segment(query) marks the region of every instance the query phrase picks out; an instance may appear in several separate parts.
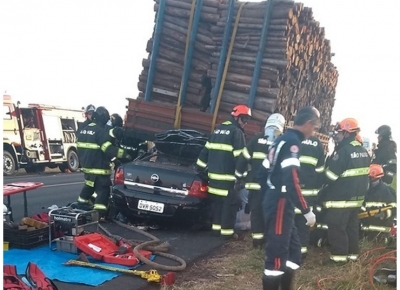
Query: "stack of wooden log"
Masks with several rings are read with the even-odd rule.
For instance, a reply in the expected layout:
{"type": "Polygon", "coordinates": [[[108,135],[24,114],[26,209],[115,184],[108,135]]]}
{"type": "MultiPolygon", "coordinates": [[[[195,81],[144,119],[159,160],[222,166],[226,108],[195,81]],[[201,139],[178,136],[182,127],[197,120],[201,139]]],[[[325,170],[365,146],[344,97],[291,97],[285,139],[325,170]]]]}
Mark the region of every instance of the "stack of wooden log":
{"type": "MultiPolygon", "coordinates": [[[[169,92],[167,95],[159,94],[154,94],[154,100],[169,101],[176,102],[179,93],[184,66],[187,36],[192,5],[192,0],[167,0],[165,9],[160,42],[153,85],[153,87],[169,92]]],[[[187,90],[187,96],[186,100],[190,105],[190,100],[197,100],[204,90],[206,83],[207,72],[210,67],[210,61],[212,53],[215,48],[212,38],[211,25],[219,20],[218,1],[212,0],[204,0],[201,12],[195,44],[187,90]]],[[[146,50],[149,52],[149,57],[142,61],[143,69],[139,77],[138,87],[140,92],[139,98],[143,98],[146,85],[154,37],[154,31],[152,38],[148,41],[146,50]]],[[[154,10],[157,12],[159,8],[159,0],[155,0],[154,10]]]]}
{"type": "MultiPolygon", "coordinates": [[[[303,6],[303,4],[285,0],[275,0],[271,11],[266,41],[253,110],[253,118],[263,124],[271,113],[278,112],[284,115],[288,121],[292,120],[298,109],[307,105],[313,105],[320,110],[322,121],[321,133],[327,133],[330,125],[338,76],[337,70],[331,62],[332,55],[329,40],[325,39],[325,31],[313,17],[312,9],[303,6]]],[[[248,102],[261,35],[267,1],[255,3],[246,3],[241,11],[232,53],[228,59],[229,64],[223,89],[219,111],[228,113],[235,104],[248,102]]],[[[205,80],[210,82],[214,88],[229,7],[229,0],[204,0],[189,80],[185,106],[200,108],[204,91],[210,89],[205,80]]],[[[188,25],[192,0],[167,0],[162,33],[153,87],[175,92],[175,96],[153,94],[153,99],[176,104],[177,96],[179,92],[183,69],[188,25]]],[[[139,99],[143,98],[145,89],[150,58],[143,60],[143,70],[139,78],[138,87],[140,91],[139,99]]],[[[244,2],[236,1],[234,16],[232,23],[232,31],[240,5],[244,2]]],[[[147,44],[147,51],[151,54],[152,38],[147,44]]],[[[157,12],[159,0],[156,0],[155,8],[157,12]]]]}
{"type": "MultiPolygon", "coordinates": [[[[292,120],[297,110],[305,105],[314,105],[320,110],[322,118],[322,130],[325,134],[327,129],[330,124],[338,75],[337,71],[331,62],[331,54],[329,41],[325,39],[324,28],[320,27],[318,22],[314,20],[311,8],[304,7],[303,4],[290,1],[275,1],[271,12],[261,69],[253,111],[254,118],[263,123],[271,113],[278,112],[283,114],[288,121],[292,120]]],[[[261,37],[261,33],[267,1],[257,3],[246,3],[242,9],[240,17],[222,97],[220,109],[228,111],[236,102],[247,103],[258,50],[261,37]]],[[[225,21],[228,14],[228,0],[224,0],[220,6],[220,21],[212,28],[214,41],[218,45],[222,44],[225,21]]],[[[220,51],[219,46],[213,54],[212,63],[212,69],[208,72],[211,77],[215,77],[220,51]]],[[[235,6],[235,15],[237,15],[241,2],[237,2],[235,6]]]]}

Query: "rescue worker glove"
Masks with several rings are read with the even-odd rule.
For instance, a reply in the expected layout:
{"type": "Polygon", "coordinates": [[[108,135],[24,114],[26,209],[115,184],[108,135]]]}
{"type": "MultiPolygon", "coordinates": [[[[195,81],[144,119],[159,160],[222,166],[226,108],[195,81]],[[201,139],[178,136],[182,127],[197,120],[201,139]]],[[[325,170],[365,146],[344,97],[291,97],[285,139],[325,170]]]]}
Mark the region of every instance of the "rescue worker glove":
{"type": "Polygon", "coordinates": [[[307,220],[306,225],[312,227],[315,225],[316,221],[316,217],[314,213],[310,210],[308,213],[304,214],[305,219],[307,220]]]}

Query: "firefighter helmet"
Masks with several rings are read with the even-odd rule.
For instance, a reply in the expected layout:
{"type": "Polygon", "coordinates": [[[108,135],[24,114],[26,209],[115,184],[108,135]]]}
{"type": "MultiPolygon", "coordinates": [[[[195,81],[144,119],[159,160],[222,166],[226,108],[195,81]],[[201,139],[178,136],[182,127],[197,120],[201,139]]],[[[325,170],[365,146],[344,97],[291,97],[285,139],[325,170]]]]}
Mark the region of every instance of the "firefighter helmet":
{"type": "Polygon", "coordinates": [[[85,112],[86,113],[93,113],[95,110],[95,106],[91,104],[90,104],[86,107],[85,112]]]}
{"type": "Polygon", "coordinates": [[[378,134],[379,136],[386,137],[390,137],[391,135],[391,127],[387,125],[383,125],[379,127],[375,132],[375,134],[378,134]]]}
{"type": "Polygon", "coordinates": [[[269,127],[274,127],[281,132],[283,132],[285,124],[285,120],[284,116],[278,113],[274,113],[268,118],[264,128],[266,129],[269,127]]]}
{"type": "Polygon", "coordinates": [[[369,170],[369,176],[373,179],[378,179],[383,177],[384,175],[384,171],[382,166],[378,164],[371,164],[369,170]]]}
{"type": "Polygon", "coordinates": [[[358,132],[360,131],[359,125],[357,120],[353,118],[347,118],[345,119],[336,125],[335,130],[338,132],[345,131],[349,133],[358,132]]]}
{"type": "Polygon", "coordinates": [[[113,114],[112,114],[110,118],[111,122],[111,126],[114,127],[122,127],[123,125],[123,120],[121,116],[119,114],[115,113],[113,114]]]}
{"type": "Polygon", "coordinates": [[[110,116],[108,111],[105,107],[101,106],[99,107],[97,107],[93,113],[93,119],[96,123],[100,125],[104,125],[110,120],[110,116]]]}
{"type": "Polygon", "coordinates": [[[237,117],[241,116],[242,115],[250,117],[252,116],[251,111],[251,110],[248,106],[244,105],[238,105],[234,107],[231,113],[232,116],[237,117]]]}

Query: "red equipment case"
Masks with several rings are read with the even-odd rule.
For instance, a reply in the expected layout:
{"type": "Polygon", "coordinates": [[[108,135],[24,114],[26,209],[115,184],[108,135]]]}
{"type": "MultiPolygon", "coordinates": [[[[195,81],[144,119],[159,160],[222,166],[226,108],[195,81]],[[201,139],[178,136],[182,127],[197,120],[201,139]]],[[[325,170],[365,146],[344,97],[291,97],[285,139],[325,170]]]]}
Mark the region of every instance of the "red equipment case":
{"type": "MultiPolygon", "coordinates": [[[[135,256],[133,252],[129,252],[122,254],[117,254],[119,247],[102,234],[96,233],[91,233],[80,236],[74,237],[74,243],[76,247],[86,254],[92,257],[97,260],[101,260],[107,263],[128,266],[134,266],[140,263],[139,259],[135,256]]],[[[142,255],[149,259],[151,257],[152,253],[148,251],[139,251],[142,255]]]]}

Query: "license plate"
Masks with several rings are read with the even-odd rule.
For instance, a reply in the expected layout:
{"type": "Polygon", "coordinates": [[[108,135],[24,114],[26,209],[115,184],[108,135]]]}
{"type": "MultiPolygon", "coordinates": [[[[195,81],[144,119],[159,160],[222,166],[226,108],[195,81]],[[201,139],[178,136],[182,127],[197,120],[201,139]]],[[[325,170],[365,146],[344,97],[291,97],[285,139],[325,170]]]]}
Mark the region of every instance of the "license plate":
{"type": "Polygon", "coordinates": [[[142,200],[139,200],[138,205],[138,209],[141,210],[150,211],[152,212],[163,213],[164,209],[164,205],[163,203],[159,203],[142,200]]]}

